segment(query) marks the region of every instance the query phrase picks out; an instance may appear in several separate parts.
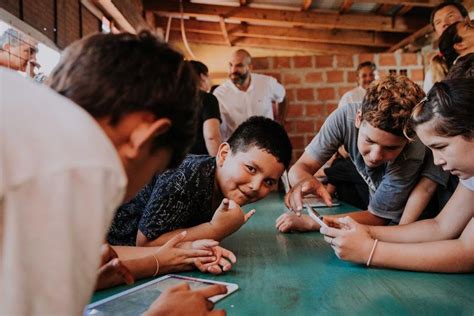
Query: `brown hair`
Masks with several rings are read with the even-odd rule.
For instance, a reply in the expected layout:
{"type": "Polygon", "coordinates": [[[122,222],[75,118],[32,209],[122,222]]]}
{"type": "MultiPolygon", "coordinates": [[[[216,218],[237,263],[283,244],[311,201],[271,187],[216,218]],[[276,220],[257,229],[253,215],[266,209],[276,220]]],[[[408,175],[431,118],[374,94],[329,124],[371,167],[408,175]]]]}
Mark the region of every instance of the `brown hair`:
{"type": "Polygon", "coordinates": [[[459,78],[457,79],[451,79],[436,83],[428,93],[426,100],[418,104],[414,110],[410,121],[410,125],[415,128],[419,125],[435,119],[434,124],[434,129],[437,134],[446,137],[453,137],[459,135],[471,140],[474,136],[474,78],[459,78]]]}
{"type": "Polygon", "coordinates": [[[373,126],[380,129],[391,133],[398,136],[403,136],[405,128],[407,124],[413,109],[418,102],[424,97],[424,93],[418,85],[404,76],[389,76],[377,81],[369,87],[363,101],[361,110],[362,118],[373,126]]]}
{"type": "Polygon", "coordinates": [[[173,150],[172,166],[176,166],[182,159],[194,141],[198,88],[198,78],[189,63],[185,62],[182,55],[145,30],[136,35],[127,33],[117,34],[96,34],[77,41],[65,50],[59,63],[48,79],[50,87],[75,102],[96,118],[110,117],[112,125],[117,124],[124,115],[139,111],[147,111],[153,113],[156,118],[168,118],[173,122],[170,130],[164,135],[154,138],[152,150],[162,147],[167,147],[173,150]]]}

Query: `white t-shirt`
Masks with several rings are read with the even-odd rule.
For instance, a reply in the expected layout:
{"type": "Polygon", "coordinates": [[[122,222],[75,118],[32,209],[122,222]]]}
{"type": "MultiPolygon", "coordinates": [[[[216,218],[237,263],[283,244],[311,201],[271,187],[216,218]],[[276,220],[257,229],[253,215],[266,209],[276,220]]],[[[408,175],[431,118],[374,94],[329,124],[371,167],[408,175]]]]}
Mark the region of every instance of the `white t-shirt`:
{"type": "Polygon", "coordinates": [[[252,116],[264,116],[273,119],[273,115],[272,102],[282,102],[285,96],[285,90],[283,86],[277,82],[275,78],[268,76],[252,73],[251,78],[250,85],[247,91],[242,91],[237,88],[231,80],[227,80],[214,91],[214,95],[218,98],[222,121],[221,126],[222,139],[227,140],[239,125],[252,116]]]}
{"type": "Polygon", "coordinates": [[[474,177],[471,177],[465,180],[460,179],[460,182],[467,188],[472,191],[474,191],[474,177]]]}
{"type": "Polygon", "coordinates": [[[426,95],[433,86],[434,85],[432,72],[431,65],[432,64],[430,64],[425,74],[425,78],[423,84],[423,91],[424,91],[426,95]]]}
{"type": "Polygon", "coordinates": [[[127,180],[118,155],[113,145],[94,119],[80,107],[47,87],[24,78],[8,70],[0,69],[0,315],[81,315],[83,307],[87,304],[93,291],[100,257],[100,246],[103,242],[115,209],[123,199],[127,180]]]}
{"type": "Polygon", "coordinates": [[[341,107],[347,104],[361,104],[366,93],[366,90],[359,86],[345,93],[341,98],[339,102],[338,107],[341,107]]]}

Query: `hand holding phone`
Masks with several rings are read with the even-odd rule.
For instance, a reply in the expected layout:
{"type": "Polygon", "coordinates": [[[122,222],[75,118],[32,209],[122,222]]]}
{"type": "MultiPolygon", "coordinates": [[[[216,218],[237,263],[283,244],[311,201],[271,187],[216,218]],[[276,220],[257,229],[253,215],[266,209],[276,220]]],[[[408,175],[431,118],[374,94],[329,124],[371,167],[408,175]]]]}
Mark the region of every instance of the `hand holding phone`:
{"type": "Polygon", "coordinates": [[[313,207],[312,207],[307,203],[305,203],[305,206],[309,216],[322,227],[328,227],[328,226],[323,220],[322,216],[316,211],[315,211],[313,207]]]}

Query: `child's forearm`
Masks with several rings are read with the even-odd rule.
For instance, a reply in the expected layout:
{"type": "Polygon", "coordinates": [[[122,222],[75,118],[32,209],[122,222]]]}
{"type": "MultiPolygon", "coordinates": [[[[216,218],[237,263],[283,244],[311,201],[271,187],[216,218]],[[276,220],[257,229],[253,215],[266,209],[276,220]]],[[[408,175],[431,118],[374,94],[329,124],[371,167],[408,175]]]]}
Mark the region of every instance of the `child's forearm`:
{"type": "Polygon", "coordinates": [[[209,222],[208,222],[192,227],[183,229],[179,229],[165,233],[160,236],[157,239],[150,241],[147,240],[144,242],[137,237],[137,246],[144,246],[148,247],[153,246],[160,246],[164,244],[169,240],[181,232],[186,231],[187,233],[183,241],[193,241],[201,239],[211,239],[219,241],[228,235],[224,233],[219,229],[218,229],[209,222]]]}
{"type": "Polygon", "coordinates": [[[418,184],[413,190],[408,200],[399,224],[401,225],[411,223],[417,220],[421,214],[428,204],[435,191],[437,187],[437,183],[428,178],[422,177],[418,184]]]}
{"type": "Polygon", "coordinates": [[[373,256],[372,261],[373,266],[406,270],[455,273],[470,272],[474,271],[474,258],[472,254],[474,250],[473,246],[460,239],[454,240],[447,240],[424,243],[408,244],[379,242],[373,256]]]}
{"type": "Polygon", "coordinates": [[[443,235],[441,228],[436,220],[437,219],[427,219],[405,225],[393,226],[372,226],[369,228],[371,236],[375,239],[379,239],[380,241],[401,243],[425,242],[446,239],[443,235]]]}

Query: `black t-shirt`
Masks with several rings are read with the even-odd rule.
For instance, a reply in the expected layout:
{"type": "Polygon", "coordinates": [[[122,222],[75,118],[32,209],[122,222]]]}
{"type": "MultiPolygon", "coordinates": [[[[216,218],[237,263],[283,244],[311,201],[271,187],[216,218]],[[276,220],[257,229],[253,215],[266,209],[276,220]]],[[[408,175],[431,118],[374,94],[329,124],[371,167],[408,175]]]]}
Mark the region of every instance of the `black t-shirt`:
{"type": "Polygon", "coordinates": [[[188,155],[179,167],[154,176],[150,183],[145,186],[132,200],[119,207],[115,215],[107,237],[108,242],[113,245],[135,245],[138,228],[150,240],[154,240],[164,233],[178,229],[192,227],[211,220],[215,211],[212,207],[212,196],[214,189],[215,172],[216,162],[215,158],[205,155],[188,155]]]}
{"type": "Polygon", "coordinates": [[[200,90],[200,96],[202,103],[202,105],[198,114],[198,126],[197,130],[195,143],[191,149],[190,153],[195,154],[209,154],[205,142],[203,132],[203,125],[206,120],[210,119],[215,118],[221,121],[221,119],[218,100],[214,95],[200,90]]]}

